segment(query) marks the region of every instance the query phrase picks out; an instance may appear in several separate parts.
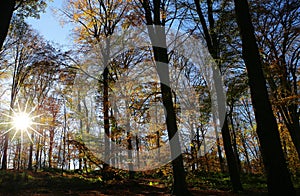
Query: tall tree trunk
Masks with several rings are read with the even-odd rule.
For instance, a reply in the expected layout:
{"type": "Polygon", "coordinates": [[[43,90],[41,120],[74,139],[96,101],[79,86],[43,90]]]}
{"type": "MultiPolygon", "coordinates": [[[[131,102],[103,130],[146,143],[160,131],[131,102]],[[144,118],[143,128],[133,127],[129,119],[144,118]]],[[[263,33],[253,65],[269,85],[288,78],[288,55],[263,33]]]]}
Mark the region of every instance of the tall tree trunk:
{"type": "Polygon", "coordinates": [[[105,164],[104,165],[104,169],[106,169],[107,168],[110,161],[110,135],[109,113],[109,71],[108,67],[111,54],[111,48],[110,50],[111,44],[109,35],[107,35],[105,41],[105,47],[103,51],[102,52],[103,58],[104,56],[103,62],[104,70],[102,74],[103,80],[103,105],[104,125],[104,129],[105,151],[104,160],[105,164]]]}
{"type": "Polygon", "coordinates": [[[41,140],[41,136],[38,136],[38,140],[36,144],[36,153],[35,158],[36,162],[35,167],[35,171],[37,171],[40,160],[39,158],[40,144],[41,140]]]}
{"type": "Polygon", "coordinates": [[[7,158],[8,144],[9,136],[7,132],[5,135],[4,142],[3,153],[2,160],[2,164],[1,168],[2,170],[6,170],[7,168],[7,158]]]}
{"type": "Polygon", "coordinates": [[[134,178],[133,163],[133,159],[132,152],[133,148],[132,143],[132,134],[130,128],[130,109],[129,104],[127,99],[126,98],[125,103],[127,111],[125,112],[126,118],[126,124],[127,140],[128,159],[128,165],[129,175],[129,179],[133,179],[134,178]]]}
{"type": "Polygon", "coordinates": [[[109,162],[110,143],[109,141],[110,133],[109,128],[110,130],[109,119],[109,108],[108,93],[108,89],[109,87],[108,82],[108,77],[109,71],[107,65],[107,63],[105,69],[104,67],[103,78],[103,105],[104,123],[104,141],[105,149],[104,160],[105,162],[104,166],[105,170],[108,166],[109,162]]]}
{"type": "MultiPolygon", "coordinates": [[[[213,15],[213,8],[211,0],[207,0],[207,5],[208,23],[211,29],[209,29],[203,13],[201,9],[200,0],[194,0],[196,8],[197,13],[199,17],[202,28],[204,33],[204,37],[208,48],[208,50],[214,60],[220,62],[220,56],[218,51],[219,49],[219,42],[217,39],[217,35],[215,32],[215,23],[213,15]]],[[[238,170],[237,162],[232,159],[231,155],[233,152],[228,124],[227,117],[225,117],[225,121],[222,128],[222,134],[224,146],[225,154],[227,158],[227,162],[233,188],[235,191],[239,191],[243,189],[240,180],[240,174],[238,170]],[[226,147],[225,145],[231,145],[226,147]],[[227,141],[225,140],[230,139],[227,141]]],[[[217,69],[213,67],[213,78],[217,96],[218,110],[219,118],[226,113],[225,102],[226,102],[225,97],[223,94],[223,88],[219,85],[223,83],[221,77],[217,75],[217,69]]],[[[220,146],[218,146],[218,150],[221,168],[224,172],[223,164],[222,166],[223,159],[222,161],[222,155],[220,150],[220,146]]],[[[219,143],[217,134],[216,130],[217,144],[219,143]]],[[[220,71],[220,64],[218,64],[218,68],[220,71]]]]}
{"type": "Polygon", "coordinates": [[[54,136],[54,131],[51,127],[50,131],[49,136],[50,134],[49,143],[49,152],[48,157],[49,155],[48,159],[49,163],[47,164],[49,164],[49,168],[53,167],[52,166],[52,156],[53,150],[54,136]]]}
{"type": "MultiPolygon", "coordinates": [[[[246,159],[247,166],[246,171],[247,169],[247,173],[252,173],[252,167],[250,161],[248,150],[247,146],[246,145],[246,140],[245,136],[241,131],[240,134],[242,144],[244,151],[244,155],[246,159]]],[[[237,123],[237,128],[239,128],[239,123],[237,123]]]]}
{"type": "Polygon", "coordinates": [[[221,146],[219,134],[218,129],[216,117],[213,113],[214,131],[215,129],[216,140],[217,148],[218,156],[221,172],[223,173],[225,172],[224,159],[223,159],[221,146]]]}
{"type": "Polygon", "coordinates": [[[226,152],[226,158],[227,160],[230,177],[231,182],[233,187],[233,189],[235,192],[243,190],[242,185],[240,179],[240,173],[238,167],[237,162],[232,146],[231,142],[231,138],[228,125],[227,115],[226,115],[222,129],[222,134],[225,152],[226,152]]]}
{"type": "Polygon", "coordinates": [[[252,23],[247,0],[234,0],[236,16],[242,41],[243,57],[247,69],[252,100],[257,126],[257,132],[261,146],[263,160],[267,174],[268,191],[270,195],[295,195],[295,191],[293,186],[284,156],[281,144],[276,120],[272,110],[266,86],[266,82],[263,73],[262,66],[254,32],[254,28],[252,23]]]}
{"type": "MultiPolygon", "coordinates": [[[[9,133],[8,131],[5,135],[4,141],[3,154],[2,161],[2,165],[1,170],[6,170],[7,168],[7,159],[8,143],[9,137],[9,133]]],[[[14,72],[14,76],[11,95],[10,106],[11,109],[9,115],[12,116],[12,111],[14,107],[14,105],[16,94],[14,86],[15,87],[14,83],[15,85],[15,70],[14,72]]]]}
{"type": "Polygon", "coordinates": [[[237,166],[240,174],[242,170],[241,163],[239,156],[237,142],[236,130],[234,124],[232,113],[232,108],[229,114],[230,122],[231,126],[232,140],[232,146],[234,150],[234,155],[237,162],[237,166]]]}
{"type": "Polygon", "coordinates": [[[289,107],[289,112],[286,112],[286,115],[283,111],[282,114],[282,115],[286,125],[291,137],[293,143],[296,149],[298,155],[299,161],[300,159],[300,128],[299,119],[299,115],[297,111],[297,106],[294,105],[289,107]],[[288,119],[290,115],[290,119],[288,121],[287,117],[288,119]]]}
{"type": "Polygon", "coordinates": [[[4,0],[0,1],[0,19],[1,17],[0,24],[0,50],[2,49],[3,45],[4,42],[7,35],[11,19],[15,8],[16,2],[16,0],[4,0]]]}
{"type": "Polygon", "coordinates": [[[168,64],[169,62],[167,50],[164,18],[161,22],[161,5],[162,5],[160,0],[153,0],[153,20],[152,17],[151,8],[149,0],[145,0],[141,3],[145,11],[145,16],[148,27],[148,33],[151,40],[153,50],[154,54],[154,58],[156,62],[156,69],[159,76],[160,81],[160,85],[162,96],[163,104],[165,108],[166,123],[167,127],[168,137],[170,141],[173,175],[174,179],[173,188],[173,195],[191,195],[187,188],[183,163],[183,158],[182,154],[176,157],[177,151],[181,149],[181,146],[179,140],[179,134],[176,134],[178,131],[176,119],[176,115],[172,98],[172,92],[170,87],[169,70],[168,64]]]}
{"type": "MultiPolygon", "coordinates": [[[[33,169],[32,165],[33,159],[33,144],[31,141],[30,146],[28,160],[28,170],[32,170],[33,169]]],[[[32,140],[33,140],[34,134],[33,132],[31,135],[32,140]]]]}
{"type": "Polygon", "coordinates": [[[135,137],[136,141],[136,146],[137,160],[137,168],[141,167],[140,166],[140,160],[139,149],[140,151],[139,142],[139,138],[137,133],[135,137]]]}

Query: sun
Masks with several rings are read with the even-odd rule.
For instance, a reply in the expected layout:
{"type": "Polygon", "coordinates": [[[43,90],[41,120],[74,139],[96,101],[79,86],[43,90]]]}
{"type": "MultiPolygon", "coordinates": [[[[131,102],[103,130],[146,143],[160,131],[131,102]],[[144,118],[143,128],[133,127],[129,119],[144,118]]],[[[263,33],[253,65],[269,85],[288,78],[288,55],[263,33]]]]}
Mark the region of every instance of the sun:
{"type": "Polygon", "coordinates": [[[9,114],[2,113],[3,115],[8,117],[10,120],[7,122],[0,123],[1,126],[1,124],[6,125],[10,125],[10,128],[2,134],[0,136],[2,136],[10,132],[11,131],[15,130],[12,140],[15,138],[18,133],[20,133],[21,139],[23,142],[23,136],[25,132],[26,134],[32,143],[33,143],[33,141],[30,134],[33,132],[34,133],[43,137],[34,127],[36,125],[46,125],[41,123],[35,122],[35,119],[41,116],[42,115],[32,116],[32,113],[35,111],[36,107],[32,108],[30,112],[27,112],[27,107],[28,103],[25,104],[25,107],[23,111],[17,101],[17,106],[19,107],[15,110],[16,109],[11,109],[11,114],[13,115],[7,115],[9,114]]]}
{"type": "Polygon", "coordinates": [[[22,131],[26,130],[30,128],[33,122],[29,114],[24,112],[17,112],[19,113],[15,113],[13,117],[12,122],[13,126],[17,129],[16,130],[22,131]]]}

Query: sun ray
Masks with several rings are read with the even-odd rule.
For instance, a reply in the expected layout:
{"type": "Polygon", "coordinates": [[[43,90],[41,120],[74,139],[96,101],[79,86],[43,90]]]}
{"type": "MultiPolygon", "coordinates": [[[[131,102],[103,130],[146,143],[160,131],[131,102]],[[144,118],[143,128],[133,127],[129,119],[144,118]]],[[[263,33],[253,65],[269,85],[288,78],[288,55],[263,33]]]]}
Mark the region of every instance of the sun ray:
{"type": "MultiPolygon", "coordinates": [[[[33,119],[43,116],[43,114],[39,114],[41,115],[38,115],[31,117],[33,119]]],[[[29,112],[29,114],[30,114],[30,113],[29,112]]]]}
{"type": "Polygon", "coordinates": [[[30,123],[34,125],[39,125],[46,126],[47,124],[35,122],[30,123]]]}
{"type": "Polygon", "coordinates": [[[25,130],[26,133],[32,144],[33,144],[33,141],[28,131],[29,130],[25,130]]]}
{"type": "Polygon", "coordinates": [[[44,136],[36,130],[30,126],[31,127],[27,127],[36,133],[37,134],[41,136],[42,137],[44,136]]]}
{"type": "Polygon", "coordinates": [[[4,122],[0,123],[0,125],[2,125],[13,124],[13,122],[4,122]]]}
{"type": "Polygon", "coordinates": [[[14,117],[7,114],[3,113],[1,113],[5,116],[11,118],[12,118],[14,117]]]}
{"type": "Polygon", "coordinates": [[[14,139],[16,135],[16,134],[20,131],[16,130],[12,138],[12,141],[14,139]]]}
{"type": "MultiPolygon", "coordinates": [[[[29,113],[30,116],[34,111],[35,111],[38,106],[39,105],[35,105],[31,110],[29,113]]],[[[44,114],[39,114],[41,115],[36,115],[38,116],[42,116],[44,114]]],[[[34,115],[33,119],[35,117],[34,115]]]]}
{"type": "Polygon", "coordinates": [[[9,132],[16,127],[12,127],[6,131],[2,134],[1,133],[1,137],[8,133],[9,132]]]}
{"type": "MultiPolygon", "coordinates": [[[[29,100],[28,98],[26,101],[26,102],[24,110],[25,114],[27,112],[27,108],[29,100]]],[[[20,110],[19,109],[19,111],[20,111],[20,110]]]]}
{"type": "Polygon", "coordinates": [[[47,126],[47,124],[36,122],[35,123],[35,119],[36,119],[43,115],[44,114],[35,115],[31,115],[35,112],[38,105],[36,105],[33,107],[29,109],[28,105],[29,101],[28,99],[25,104],[23,109],[22,109],[20,104],[18,100],[17,99],[16,107],[15,109],[11,107],[10,108],[10,114],[0,113],[2,114],[10,119],[8,122],[1,122],[0,125],[7,125],[11,126],[8,130],[1,134],[0,136],[3,136],[9,133],[10,131],[15,130],[12,137],[12,140],[16,138],[19,132],[20,134],[22,144],[24,140],[24,132],[26,132],[26,134],[32,144],[34,142],[32,137],[34,136],[29,133],[40,135],[38,136],[45,137],[35,129],[34,126],[35,125],[47,126]]]}

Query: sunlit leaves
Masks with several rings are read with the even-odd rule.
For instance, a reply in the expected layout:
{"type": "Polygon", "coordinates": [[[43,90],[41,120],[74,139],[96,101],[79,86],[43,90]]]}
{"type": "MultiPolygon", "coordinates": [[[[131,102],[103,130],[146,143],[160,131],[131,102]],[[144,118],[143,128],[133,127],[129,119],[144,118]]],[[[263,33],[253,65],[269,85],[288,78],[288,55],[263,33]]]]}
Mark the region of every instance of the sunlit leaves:
{"type": "Polygon", "coordinates": [[[128,2],[120,0],[109,1],[105,0],[95,1],[97,0],[70,0],[67,5],[68,10],[63,13],[68,17],[70,21],[73,21],[76,25],[75,29],[74,29],[77,33],[76,37],[79,42],[88,42],[92,39],[97,39],[98,41],[102,37],[107,37],[112,34],[115,28],[117,28],[117,24],[122,20],[128,10],[128,2]]]}

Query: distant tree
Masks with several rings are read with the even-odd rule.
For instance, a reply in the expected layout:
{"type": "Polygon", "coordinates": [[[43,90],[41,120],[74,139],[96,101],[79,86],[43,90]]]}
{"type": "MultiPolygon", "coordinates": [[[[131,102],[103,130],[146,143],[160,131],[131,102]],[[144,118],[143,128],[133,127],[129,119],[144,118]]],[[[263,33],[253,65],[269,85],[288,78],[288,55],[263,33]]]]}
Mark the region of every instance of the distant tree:
{"type": "Polygon", "coordinates": [[[261,146],[262,154],[267,176],[268,191],[270,195],[295,195],[295,192],[285,160],[280,140],[277,123],[273,113],[267,90],[258,48],[254,32],[254,28],[252,23],[248,4],[247,0],[235,0],[235,11],[242,41],[243,57],[247,68],[250,88],[252,101],[257,124],[257,133],[261,146]]]}
{"type": "MultiPolygon", "coordinates": [[[[14,20],[14,28],[11,32],[9,36],[14,40],[15,40],[15,44],[11,48],[12,59],[13,59],[11,67],[13,67],[12,72],[12,84],[11,88],[10,107],[13,110],[15,103],[18,93],[19,93],[24,81],[28,75],[30,71],[32,63],[36,60],[34,54],[35,50],[30,47],[30,44],[34,44],[34,40],[37,39],[37,35],[33,32],[25,22],[21,20],[21,21],[14,20]]],[[[5,135],[3,153],[2,161],[2,165],[1,169],[7,169],[7,153],[8,147],[9,133],[6,133],[5,135]]]]}
{"type": "MultiPolygon", "coordinates": [[[[188,6],[196,15],[192,14],[193,19],[196,24],[193,30],[199,30],[204,39],[205,43],[210,54],[217,64],[214,74],[215,85],[218,103],[218,112],[213,113],[213,117],[215,124],[217,121],[218,113],[220,118],[222,114],[225,114],[225,118],[220,120],[224,122],[221,128],[224,149],[226,157],[228,169],[232,186],[235,192],[243,189],[241,184],[239,166],[238,167],[239,160],[237,155],[234,150],[234,143],[231,136],[228,119],[230,115],[230,111],[226,111],[226,102],[222,87],[218,84],[223,84],[222,78],[217,76],[215,73],[220,72],[224,69],[228,69],[228,64],[234,61],[233,53],[231,48],[232,40],[237,38],[231,35],[229,40],[227,35],[231,33],[232,29],[236,28],[236,25],[232,24],[233,15],[231,14],[232,8],[227,0],[218,2],[210,0],[205,1],[195,0],[189,5],[184,1],[180,3],[185,6],[188,6]]],[[[216,126],[215,129],[218,155],[221,171],[224,172],[224,164],[218,131],[216,126]]]]}
{"type": "MultiPolygon", "coordinates": [[[[98,66],[103,68],[103,72],[97,76],[98,80],[98,90],[102,95],[102,107],[104,127],[104,134],[105,148],[104,159],[107,164],[110,160],[110,143],[109,139],[110,133],[109,110],[109,70],[108,66],[112,56],[113,44],[111,40],[111,37],[115,32],[122,20],[128,8],[127,4],[123,1],[112,0],[114,1],[104,0],[97,1],[95,0],[90,1],[84,0],[71,0],[69,4],[70,9],[63,12],[68,18],[68,20],[77,24],[79,28],[77,28],[78,41],[84,45],[89,51],[93,48],[100,48],[100,53],[102,57],[98,66]]],[[[109,166],[105,163],[105,167],[109,166]]]]}

